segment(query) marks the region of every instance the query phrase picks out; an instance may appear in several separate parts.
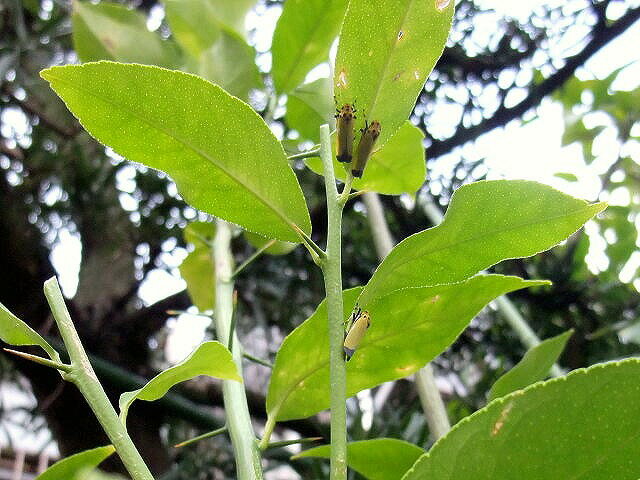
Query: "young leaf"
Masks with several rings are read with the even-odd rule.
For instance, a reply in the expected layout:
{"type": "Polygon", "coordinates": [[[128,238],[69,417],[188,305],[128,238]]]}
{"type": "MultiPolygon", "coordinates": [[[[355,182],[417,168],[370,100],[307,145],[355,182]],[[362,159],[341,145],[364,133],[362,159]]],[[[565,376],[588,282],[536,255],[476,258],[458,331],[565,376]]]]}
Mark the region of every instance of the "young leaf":
{"type": "Polygon", "coordinates": [[[637,380],[640,376],[640,359],[635,358],[617,362],[612,362],[574,371],[564,377],[533,385],[492,402],[486,407],[461,421],[426,454],[403,476],[403,480],[418,480],[427,479],[450,480],[514,478],[525,480],[548,480],[563,479],[584,480],[637,479],[640,475],[640,421],[640,406],[637,380]]]}
{"type": "Polygon", "coordinates": [[[179,267],[181,275],[187,284],[187,290],[195,306],[202,312],[214,309],[215,305],[215,266],[212,256],[212,244],[215,233],[215,224],[208,222],[193,222],[184,229],[184,238],[187,243],[193,245],[194,250],[190,252],[179,267]]]}
{"type": "Polygon", "coordinates": [[[74,48],[82,62],[88,62],[100,60],[111,60],[123,62],[139,63],[170,67],[176,65],[177,55],[177,50],[171,42],[162,40],[159,34],[151,32],[147,29],[145,16],[136,10],[110,3],[93,4],[88,2],[74,1],[73,6],[72,25],[74,48]]]}
{"type": "Polygon", "coordinates": [[[274,34],[272,46],[273,66],[272,71],[273,79],[276,89],[280,93],[287,93],[302,83],[306,75],[313,67],[328,60],[330,47],[340,28],[348,2],[344,0],[288,0],[285,4],[282,14],[278,21],[274,34]]]}
{"type": "Polygon", "coordinates": [[[244,23],[247,12],[257,2],[254,0],[164,0],[165,12],[170,28],[178,43],[194,58],[198,58],[200,54],[211,47],[219,38],[221,31],[230,29],[244,37],[245,32],[244,23]]]}
{"type": "Polygon", "coordinates": [[[358,110],[357,128],[362,128],[365,119],[379,121],[383,127],[377,142],[379,146],[384,145],[408,118],[428,76],[442,53],[451,25],[454,8],[454,1],[380,0],[374,3],[369,0],[351,0],[341,32],[334,74],[334,93],[339,104],[356,102],[358,110]]]}
{"type": "Polygon", "coordinates": [[[17,346],[34,345],[40,346],[48,355],[50,359],[55,361],[60,362],[60,357],[57,351],[38,333],[8,310],[1,302],[0,305],[0,339],[9,344],[17,346]]]}
{"type": "MultiPolygon", "coordinates": [[[[397,132],[385,145],[374,152],[366,167],[362,178],[355,178],[352,185],[354,189],[372,191],[389,195],[405,193],[414,194],[424,183],[426,175],[426,161],[423,143],[424,135],[422,131],[407,120],[397,132]]],[[[305,163],[315,172],[322,175],[323,170],[322,163],[319,158],[308,158],[305,163]]],[[[343,164],[338,163],[334,153],[334,171],[337,178],[344,182],[346,178],[346,171],[343,164]]]]}
{"type": "Polygon", "coordinates": [[[556,336],[545,340],[536,346],[527,351],[525,355],[520,362],[495,382],[489,394],[489,401],[502,397],[514,391],[522,389],[530,385],[547,377],[552,366],[557,361],[573,331],[573,329],[556,336]]]}
{"type": "Polygon", "coordinates": [[[75,66],[53,67],[40,73],[94,137],[129,159],[168,173],[176,183],[185,200],[198,209],[241,225],[249,230],[282,240],[296,242],[299,238],[293,223],[309,234],[311,227],[308,211],[299,185],[280,144],[264,122],[247,104],[229,95],[221,88],[193,75],[142,65],[100,62],[75,66]]]}
{"type": "MultiPolygon", "coordinates": [[[[378,300],[367,307],[371,318],[371,325],[354,355],[347,365],[347,394],[351,396],[364,389],[373,387],[382,383],[411,375],[447,348],[481,309],[496,297],[514,290],[547,283],[538,281],[526,281],[519,278],[496,275],[475,276],[463,283],[401,290],[378,300]]],[[[322,341],[327,335],[326,305],[324,300],[313,315],[286,337],[277,355],[267,395],[267,411],[269,416],[279,421],[307,417],[329,407],[329,357],[327,341],[322,341]]],[[[345,317],[353,309],[361,287],[344,291],[345,317]]]]}
{"type": "Polygon", "coordinates": [[[125,424],[129,407],[136,399],[148,401],[154,401],[164,396],[170,388],[179,383],[193,378],[200,375],[206,375],[218,378],[242,382],[231,354],[225,346],[216,341],[209,341],[201,344],[196,350],[180,363],[162,372],[149,381],[145,386],[137,390],[123,393],[120,397],[119,403],[120,407],[120,415],[125,424]]]}
{"type": "Polygon", "coordinates": [[[83,476],[86,476],[88,470],[97,468],[99,464],[115,452],[115,448],[111,445],[100,447],[78,453],[65,458],[55,463],[44,472],[37,476],[35,480],[83,480],[83,476]]]}
{"type": "Polygon", "coordinates": [[[329,124],[330,128],[334,128],[335,124],[334,113],[335,115],[335,105],[330,93],[331,84],[329,78],[321,78],[312,82],[299,86],[288,95],[286,116],[287,124],[292,128],[298,131],[303,139],[319,143],[319,129],[322,124],[329,124]]]}
{"type": "MultiPolygon", "coordinates": [[[[369,480],[397,480],[400,472],[406,472],[425,452],[422,448],[402,440],[390,438],[379,438],[369,440],[350,442],[347,446],[347,458],[349,467],[356,471],[369,480]]],[[[304,458],[330,458],[330,445],[324,445],[306,450],[291,458],[295,459],[304,458]]]]}
{"type": "Polygon", "coordinates": [[[606,207],[604,203],[591,204],[562,193],[548,186],[530,181],[516,181],[499,180],[477,182],[463,186],[454,193],[443,221],[440,225],[408,237],[396,246],[380,265],[365,288],[359,302],[364,309],[373,300],[396,290],[403,288],[458,282],[494,264],[506,259],[527,257],[548,249],[561,242],[578,229],[589,219],[606,207]]]}

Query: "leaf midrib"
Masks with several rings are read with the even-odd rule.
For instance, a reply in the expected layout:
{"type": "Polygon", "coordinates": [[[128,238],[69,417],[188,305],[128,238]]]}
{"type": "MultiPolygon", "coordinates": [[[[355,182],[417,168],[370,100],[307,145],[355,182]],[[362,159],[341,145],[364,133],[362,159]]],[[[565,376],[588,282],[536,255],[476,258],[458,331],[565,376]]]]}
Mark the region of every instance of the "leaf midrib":
{"type": "MultiPolygon", "coordinates": [[[[545,218],[545,219],[538,221],[522,223],[505,229],[492,231],[487,234],[472,236],[465,239],[448,243],[444,246],[429,250],[428,252],[418,256],[424,257],[471,242],[496,236],[500,234],[512,231],[517,229],[529,227],[546,223],[578,214],[583,212],[589,208],[599,204],[586,204],[585,208],[576,210],[563,214],[545,218]]],[[[416,261],[416,257],[413,256],[400,263],[388,272],[387,275],[390,275],[408,263],[416,261]]],[[[435,230],[446,226],[446,216],[443,222],[428,230],[435,230]]],[[[441,282],[433,285],[414,285],[418,287],[434,286],[445,282],[441,282]]],[[[365,286],[361,296],[368,294],[365,286]]],[[[510,258],[518,258],[516,257],[509,257],[498,261],[503,261],[510,258]]],[[[574,231],[578,231],[579,227],[574,231]]],[[[544,249],[537,252],[543,251],[544,249]]]]}
{"type": "Polygon", "coordinates": [[[160,132],[191,150],[196,154],[212,164],[240,186],[250,193],[260,202],[275,213],[285,224],[295,232],[292,227],[295,223],[277,208],[269,203],[265,198],[221,165],[211,156],[199,148],[185,140],[179,139],[172,130],[168,129],[162,128],[148,120],[134,111],[119,103],[105,97],[97,94],[90,90],[77,86],[71,82],[51,74],[51,69],[48,73],[48,77],[68,86],[76,91],[90,95],[97,99],[114,106],[151,127],[151,129],[156,130],[160,132]]]}

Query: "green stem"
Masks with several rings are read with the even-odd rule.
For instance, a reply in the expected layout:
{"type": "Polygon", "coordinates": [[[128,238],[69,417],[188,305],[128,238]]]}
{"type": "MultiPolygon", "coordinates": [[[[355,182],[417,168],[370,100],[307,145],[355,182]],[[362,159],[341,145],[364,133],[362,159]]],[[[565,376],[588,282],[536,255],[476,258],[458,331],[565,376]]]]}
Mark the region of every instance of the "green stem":
{"type": "Polygon", "coordinates": [[[346,368],[343,356],[344,326],[341,267],[341,240],[342,212],[344,204],[338,196],[334,172],[329,129],[328,124],[320,127],[321,155],[323,165],[328,217],[328,223],[326,257],[321,263],[324,277],[328,317],[328,323],[330,354],[330,397],[331,419],[331,480],[343,480],[347,478],[346,417],[346,368]]]}
{"type": "Polygon", "coordinates": [[[72,373],[65,374],[65,379],[73,382],[79,389],[114,446],[123,463],[133,480],[153,480],[153,477],[111,404],[91,365],[70,317],[56,278],[52,277],[44,283],[44,292],[71,360],[72,373]]]}
{"type": "Polygon", "coordinates": [[[287,157],[289,161],[290,160],[301,159],[314,157],[318,157],[320,153],[320,149],[319,148],[315,148],[315,149],[310,150],[289,156],[287,157]]]}
{"type": "MultiPolygon", "coordinates": [[[[417,372],[414,379],[429,430],[435,439],[442,437],[450,430],[450,424],[445,406],[437,387],[431,364],[427,365],[417,372]]],[[[388,226],[384,213],[384,209],[377,193],[365,193],[363,198],[367,209],[368,217],[376,250],[381,261],[389,254],[395,243],[388,226]]]]}
{"type": "MultiPolygon", "coordinates": [[[[263,478],[260,456],[255,435],[253,430],[243,383],[225,380],[222,387],[227,423],[235,454],[238,480],[258,480],[263,478]]],[[[216,275],[215,306],[215,325],[218,338],[227,340],[230,336],[233,313],[233,302],[232,259],[230,251],[231,233],[231,227],[227,222],[218,219],[216,225],[216,232],[213,251],[216,275]]],[[[242,349],[235,334],[232,341],[237,345],[232,354],[239,371],[242,377],[242,349]]]]}
{"type": "Polygon", "coordinates": [[[255,363],[272,369],[273,368],[273,364],[268,361],[254,356],[246,352],[243,352],[243,357],[250,361],[254,362],[255,363]]]}
{"type": "MultiPolygon", "coordinates": [[[[541,342],[539,338],[522,315],[506,295],[496,298],[496,305],[508,323],[518,336],[520,340],[527,348],[531,348],[537,345],[541,342]]],[[[426,214],[435,225],[441,223],[444,217],[440,209],[431,200],[427,200],[424,204],[424,210],[426,214]]],[[[551,376],[558,377],[564,375],[563,370],[555,363],[551,369],[551,376]]]]}
{"type": "Polygon", "coordinates": [[[245,261],[236,268],[232,275],[232,279],[235,279],[238,275],[241,272],[251,263],[256,259],[270,247],[275,244],[276,240],[272,239],[267,242],[246,259],[245,261]]]}
{"type": "Polygon", "coordinates": [[[184,441],[174,445],[174,448],[181,448],[190,445],[199,441],[219,435],[228,431],[227,425],[209,432],[200,435],[184,441]]]}

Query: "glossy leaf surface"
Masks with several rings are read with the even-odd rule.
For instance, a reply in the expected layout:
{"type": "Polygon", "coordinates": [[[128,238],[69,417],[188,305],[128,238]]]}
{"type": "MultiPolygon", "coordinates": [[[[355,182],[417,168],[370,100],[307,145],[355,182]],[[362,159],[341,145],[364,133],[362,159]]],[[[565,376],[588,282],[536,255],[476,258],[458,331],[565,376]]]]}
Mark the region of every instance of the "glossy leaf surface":
{"type": "Polygon", "coordinates": [[[356,102],[358,110],[357,129],[362,128],[365,119],[380,121],[382,129],[378,144],[382,145],[388,141],[408,118],[429,74],[443,51],[451,25],[454,7],[454,1],[414,0],[351,0],[341,32],[334,74],[334,91],[338,104],[356,102]]]}
{"type": "Polygon", "coordinates": [[[580,228],[586,221],[605,208],[603,203],[590,204],[560,192],[548,186],[531,181],[507,180],[477,182],[463,186],[454,193],[442,224],[410,236],[397,245],[379,266],[363,292],[359,302],[363,308],[375,299],[402,288],[457,282],[505,259],[527,257],[548,249],[562,241],[580,228]]]}
{"type": "Polygon", "coordinates": [[[291,225],[295,224],[308,233],[311,228],[309,216],[300,187],[280,144],[264,122],[247,104],[231,96],[222,89],[196,76],[149,66],[99,62],[76,66],[54,67],[43,71],[42,75],[92,135],[128,159],[168,173],[176,183],[181,194],[194,207],[264,235],[287,241],[297,241],[298,237],[291,225]]]}
{"type": "Polygon", "coordinates": [[[486,407],[461,421],[426,454],[413,467],[402,479],[409,480],[435,479],[440,480],[489,480],[514,478],[514,471],[521,480],[554,480],[561,479],[584,480],[636,480],[640,475],[640,408],[637,380],[640,376],[640,360],[635,358],[619,362],[613,362],[575,371],[564,377],[533,385],[492,402],[486,407]]]}
{"type": "Polygon", "coordinates": [[[329,60],[329,50],[339,31],[348,2],[344,0],[287,0],[284,5],[283,12],[277,23],[272,44],[273,65],[272,70],[273,78],[276,89],[279,93],[286,93],[292,90],[302,83],[306,75],[312,68],[321,63],[329,60]]]}
{"type": "MultiPolygon", "coordinates": [[[[378,439],[350,442],[347,446],[347,459],[349,467],[356,471],[368,480],[398,480],[399,473],[407,470],[426,452],[421,448],[406,441],[390,438],[378,438],[378,439]]],[[[330,459],[330,445],[324,445],[306,450],[292,458],[294,459],[314,457],[330,459]]]]}
{"type": "Polygon", "coordinates": [[[55,463],[44,472],[37,476],[35,480],[83,480],[82,477],[86,476],[89,470],[94,469],[103,461],[115,452],[115,448],[111,445],[100,447],[78,453],[65,458],[55,463]]]}
{"type": "MultiPolygon", "coordinates": [[[[402,290],[382,298],[369,306],[371,325],[351,360],[347,364],[347,394],[351,396],[362,390],[391,380],[405,377],[415,372],[447,348],[465,328],[469,322],[485,305],[498,296],[514,290],[547,283],[497,275],[475,276],[463,283],[402,290]]],[[[327,335],[326,304],[324,300],[313,315],[286,337],[277,355],[267,396],[267,413],[278,420],[301,418],[317,413],[329,406],[329,363],[327,335]]],[[[350,313],[362,288],[344,291],[345,318],[350,313]]]]}
{"type": "Polygon", "coordinates": [[[137,390],[123,393],[119,401],[121,418],[125,421],[129,407],[136,400],[154,401],[164,396],[170,388],[179,383],[193,378],[200,375],[207,375],[212,377],[230,380],[243,381],[239,375],[231,354],[225,346],[216,341],[209,341],[203,343],[190,355],[180,363],[160,373],[152,379],[143,387],[137,390]]]}
{"type": "Polygon", "coordinates": [[[565,347],[565,345],[574,331],[570,330],[557,336],[545,340],[536,346],[527,351],[521,361],[505,374],[496,381],[492,387],[489,394],[489,401],[506,395],[512,392],[526,387],[538,381],[543,380],[547,377],[552,366],[557,361],[565,347]]]}

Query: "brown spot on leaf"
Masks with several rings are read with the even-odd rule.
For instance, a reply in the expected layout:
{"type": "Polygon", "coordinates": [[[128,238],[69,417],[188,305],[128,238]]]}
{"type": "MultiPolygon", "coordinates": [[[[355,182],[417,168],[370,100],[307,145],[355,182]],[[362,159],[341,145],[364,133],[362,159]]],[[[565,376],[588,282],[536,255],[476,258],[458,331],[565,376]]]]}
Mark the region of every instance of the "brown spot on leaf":
{"type": "Polygon", "coordinates": [[[452,0],[435,0],[435,6],[437,10],[441,12],[445,10],[449,5],[451,1],[452,0]]]}
{"type": "Polygon", "coordinates": [[[344,68],[343,70],[341,70],[338,76],[338,80],[336,84],[337,87],[342,88],[346,88],[348,83],[346,70],[345,72],[344,68]]]}
{"type": "Polygon", "coordinates": [[[498,419],[494,425],[491,432],[491,436],[496,436],[500,431],[503,427],[511,410],[513,406],[513,402],[509,402],[503,409],[498,419]]]}

